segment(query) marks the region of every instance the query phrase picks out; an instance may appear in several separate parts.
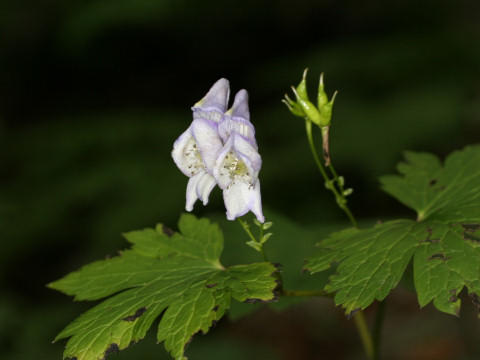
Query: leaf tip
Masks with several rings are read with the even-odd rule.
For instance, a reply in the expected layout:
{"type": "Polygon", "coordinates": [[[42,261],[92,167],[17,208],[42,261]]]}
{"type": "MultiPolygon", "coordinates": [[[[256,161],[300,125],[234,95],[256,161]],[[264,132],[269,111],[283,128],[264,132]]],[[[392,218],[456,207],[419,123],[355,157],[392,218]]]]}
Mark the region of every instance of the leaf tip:
{"type": "Polygon", "coordinates": [[[345,315],[347,320],[349,320],[354,317],[356,313],[362,309],[359,308],[358,308],[351,310],[352,311],[346,313],[345,315]]]}

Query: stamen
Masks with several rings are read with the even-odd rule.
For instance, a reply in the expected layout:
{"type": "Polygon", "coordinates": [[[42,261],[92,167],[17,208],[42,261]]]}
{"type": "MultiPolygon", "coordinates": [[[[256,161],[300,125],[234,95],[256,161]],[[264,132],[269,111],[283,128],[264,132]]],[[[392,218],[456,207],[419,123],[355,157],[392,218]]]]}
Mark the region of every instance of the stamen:
{"type": "MultiPolygon", "coordinates": [[[[229,153],[230,155],[225,156],[224,164],[223,164],[222,168],[228,171],[228,176],[231,181],[227,187],[227,189],[231,188],[235,184],[237,180],[242,182],[248,185],[250,190],[253,188],[254,184],[252,177],[245,162],[238,157],[238,156],[231,151],[229,153]]],[[[224,174],[222,173],[219,175],[224,176],[224,174]]]]}
{"type": "Polygon", "coordinates": [[[194,175],[205,168],[201,156],[199,152],[194,138],[192,137],[185,146],[184,153],[187,163],[187,168],[191,170],[189,174],[194,175]]]}

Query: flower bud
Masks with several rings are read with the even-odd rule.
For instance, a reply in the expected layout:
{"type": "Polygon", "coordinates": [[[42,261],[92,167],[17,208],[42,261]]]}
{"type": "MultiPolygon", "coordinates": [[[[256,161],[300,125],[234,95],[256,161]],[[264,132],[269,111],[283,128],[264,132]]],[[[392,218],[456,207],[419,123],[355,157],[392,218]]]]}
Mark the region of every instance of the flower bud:
{"type": "Polygon", "coordinates": [[[324,74],[322,73],[320,76],[318,93],[317,102],[318,107],[320,108],[327,103],[328,103],[328,98],[324,90],[324,86],[323,79],[324,74]]]}
{"type": "Polygon", "coordinates": [[[303,111],[299,104],[290,99],[286,93],[285,95],[285,99],[282,100],[283,103],[286,104],[286,105],[291,113],[295,116],[301,117],[305,117],[306,115],[303,111]]]}
{"type": "Polygon", "coordinates": [[[328,100],[328,97],[324,90],[324,85],[323,78],[324,74],[322,73],[320,77],[319,84],[317,99],[317,105],[321,115],[320,126],[326,126],[330,125],[332,113],[332,109],[333,105],[337,92],[335,92],[333,96],[331,101],[328,100]]]}
{"type": "Polygon", "coordinates": [[[293,86],[292,89],[296,97],[297,103],[298,103],[308,119],[312,121],[314,123],[320,126],[321,117],[320,113],[313,103],[312,103],[307,99],[302,98],[295,88],[293,86]]]}
{"type": "MultiPolygon", "coordinates": [[[[322,127],[331,125],[330,124],[332,115],[332,110],[335,98],[336,98],[337,92],[335,92],[332,98],[329,102],[322,104],[324,105],[319,105],[320,113],[320,120],[318,125],[322,127]]],[[[326,95],[325,94],[325,99],[327,99],[326,95]]],[[[320,99],[320,95],[319,93],[319,97],[320,99]]]]}
{"type": "Polygon", "coordinates": [[[337,92],[335,92],[330,102],[324,90],[323,73],[321,74],[319,84],[317,99],[317,107],[311,102],[308,97],[306,79],[308,68],[306,68],[303,73],[302,79],[296,88],[292,86],[292,90],[296,97],[296,101],[291,100],[286,94],[284,99],[282,100],[286,105],[291,113],[296,116],[305,118],[322,128],[329,126],[331,121],[333,103],[337,92]]]}
{"type": "Polygon", "coordinates": [[[307,67],[304,71],[301,82],[299,84],[296,88],[296,93],[302,100],[309,101],[306,84],[306,77],[308,70],[308,68],[307,67]]]}

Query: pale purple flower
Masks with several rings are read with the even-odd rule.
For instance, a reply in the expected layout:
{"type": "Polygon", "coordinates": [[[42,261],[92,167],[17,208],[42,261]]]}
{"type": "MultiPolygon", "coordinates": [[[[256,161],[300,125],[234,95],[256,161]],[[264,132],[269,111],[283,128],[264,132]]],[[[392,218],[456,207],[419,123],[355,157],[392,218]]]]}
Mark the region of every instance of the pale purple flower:
{"type": "Polygon", "coordinates": [[[255,131],[249,120],[248,95],[245,90],[241,90],[236,95],[233,106],[224,116],[223,120],[218,124],[219,134],[225,142],[223,147],[218,154],[213,171],[214,176],[223,192],[224,201],[227,212],[227,219],[232,220],[247,213],[248,211],[252,211],[260,222],[264,222],[261,203],[260,184],[258,177],[262,162],[255,139],[255,131]]]}
{"type": "Polygon", "coordinates": [[[191,211],[196,200],[200,199],[205,206],[208,202],[208,196],[217,183],[222,190],[228,219],[233,220],[251,210],[260,222],[264,222],[258,176],[261,166],[261,159],[255,137],[255,130],[250,121],[247,92],[243,89],[237,93],[232,108],[225,112],[227,106],[229,93],[229,85],[227,79],[219,79],[203,99],[192,107],[194,121],[189,128],[176,140],[172,154],[173,159],[181,171],[190,178],[187,188],[186,197],[186,210],[191,211]]]}

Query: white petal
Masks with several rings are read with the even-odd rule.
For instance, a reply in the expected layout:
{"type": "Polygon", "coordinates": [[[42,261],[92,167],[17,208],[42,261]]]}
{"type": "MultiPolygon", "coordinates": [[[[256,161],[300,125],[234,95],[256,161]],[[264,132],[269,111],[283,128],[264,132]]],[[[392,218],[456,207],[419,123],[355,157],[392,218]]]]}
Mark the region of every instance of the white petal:
{"type": "Polygon", "coordinates": [[[230,220],[234,220],[238,217],[242,216],[249,211],[252,211],[260,222],[264,224],[265,220],[262,210],[260,190],[260,184],[257,178],[256,184],[253,188],[242,182],[238,182],[229,188],[223,191],[223,195],[226,209],[227,219],[230,220]]]}
{"type": "Polygon", "coordinates": [[[210,193],[216,185],[216,181],[214,177],[209,174],[205,172],[202,177],[197,184],[196,189],[196,193],[199,199],[203,201],[203,205],[207,205],[208,203],[208,198],[210,193]]]}
{"type": "Polygon", "coordinates": [[[218,134],[217,129],[217,123],[204,119],[197,119],[192,122],[192,133],[196,141],[201,156],[206,167],[209,172],[212,172],[213,168],[219,152],[223,145],[222,141],[218,134]]]}
{"type": "Polygon", "coordinates": [[[172,157],[174,161],[178,167],[182,172],[188,176],[188,164],[184,154],[185,148],[192,137],[191,128],[189,127],[185,132],[180,135],[178,139],[174,143],[172,153],[172,157]]]}
{"type": "Polygon", "coordinates": [[[186,196],[186,209],[187,211],[191,211],[193,210],[193,206],[194,204],[198,198],[196,189],[200,180],[202,179],[204,172],[202,172],[191,177],[187,185],[186,196]]]}
{"type": "Polygon", "coordinates": [[[254,201],[250,209],[252,212],[256,217],[259,222],[264,223],[265,221],[264,215],[263,215],[261,199],[260,184],[260,183],[257,177],[255,186],[253,190],[254,192],[253,197],[254,201]]]}
{"type": "Polygon", "coordinates": [[[172,157],[174,161],[180,170],[186,175],[190,177],[204,171],[205,167],[202,159],[195,139],[192,134],[192,125],[175,141],[172,153],[172,157]]]}
{"type": "Polygon", "coordinates": [[[248,212],[253,204],[255,200],[253,196],[254,194],[253,189],[249,189],[248,185],[242,182],[237,182],[229,188],[224,190],[223,193],[224,201],[227,212],[226,212],[228,220],[234,220],[238,217],[242,216],[248,212]]]}

